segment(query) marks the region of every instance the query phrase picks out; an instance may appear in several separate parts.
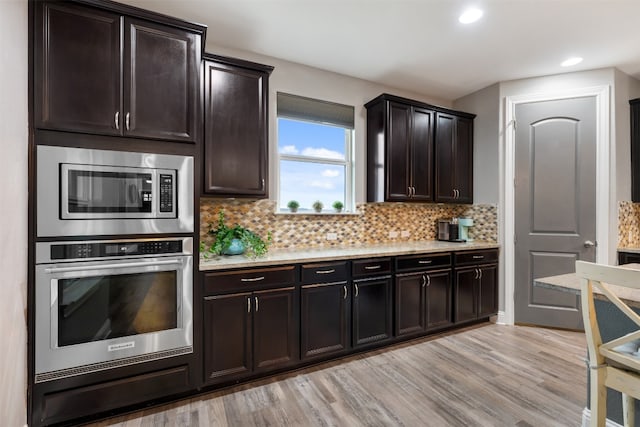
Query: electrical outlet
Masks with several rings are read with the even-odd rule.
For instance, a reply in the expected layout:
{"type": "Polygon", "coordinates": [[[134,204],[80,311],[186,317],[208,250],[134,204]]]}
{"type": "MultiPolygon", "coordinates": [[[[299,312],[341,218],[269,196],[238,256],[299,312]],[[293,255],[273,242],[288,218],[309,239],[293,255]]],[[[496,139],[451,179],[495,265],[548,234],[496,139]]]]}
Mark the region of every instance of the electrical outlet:
{"type": "Polygon", "coordinates": [[[337,240],[337,233],[330,232],[326,234],[326,240],[337,240]]]}
{"type": "Polygon", "coordinates": [[[411,234],[410,231],[406,230],[404,230],[401,232],[401,236],[402,238],[406,238],[410,237],[411,234]]]}
{"type": "Polygon", "coordinates": [[[398,232],[396,231],[389,231],[389,238],[394,239],[398,237],[398,232]]]}

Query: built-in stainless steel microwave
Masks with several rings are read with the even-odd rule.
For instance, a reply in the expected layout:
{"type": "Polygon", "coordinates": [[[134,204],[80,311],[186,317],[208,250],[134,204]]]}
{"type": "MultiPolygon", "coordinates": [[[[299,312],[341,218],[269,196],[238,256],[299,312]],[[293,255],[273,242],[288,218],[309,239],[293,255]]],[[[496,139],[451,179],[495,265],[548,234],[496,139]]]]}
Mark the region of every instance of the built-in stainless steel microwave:
{"type": "Polygon", "coordinates": [[[37,146],[37,237],[138,234],[194,232],[193,200],[193,157],[187,156],[101,150],[51,146],[37,146]]]}

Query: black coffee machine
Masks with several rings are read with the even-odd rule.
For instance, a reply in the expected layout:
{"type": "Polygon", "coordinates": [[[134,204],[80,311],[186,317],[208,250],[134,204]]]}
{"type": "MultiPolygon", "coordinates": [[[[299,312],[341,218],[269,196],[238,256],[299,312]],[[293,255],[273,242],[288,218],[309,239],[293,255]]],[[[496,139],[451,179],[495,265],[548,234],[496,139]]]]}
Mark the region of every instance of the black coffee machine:
{"type": "Polygon", "coordinates": [[[438,220],[438,232],[437,236],[438,240],[444,241],[457,242],[465,242],[459,238],[459,227],[458,223],[457,218],[453,218],[450,220],[438,220]]]}

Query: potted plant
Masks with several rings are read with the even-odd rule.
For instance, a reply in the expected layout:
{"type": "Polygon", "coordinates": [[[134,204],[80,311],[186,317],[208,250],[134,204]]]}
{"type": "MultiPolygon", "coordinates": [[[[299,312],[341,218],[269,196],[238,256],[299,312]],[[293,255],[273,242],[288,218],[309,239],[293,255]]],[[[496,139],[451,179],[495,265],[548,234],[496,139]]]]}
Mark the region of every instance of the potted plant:
{"type": "Polygon", "coordinates": [[[214,236],[215,240],[214,244],[205,251],[216,255],[233,255],[245,253],[248,256],[253,258],[265,255],[272,240],[271,232],[268,232],[266,242],[259,236],[253,232],[238,224],[232,227],[228,227],[225,223],[225,219],[224,212],[220,209],[217,227],[215,229],[210,223],[208,234],[214,236]]]}
{"type": "Polygon", "coordinates": [[[287,206],[290,210],[293,213],[297,212],[297,211],[299,207],[299,202],[295,200],[292,200],[288,202],[287,206]]]}
{"type": "Polygon", "coordinates": [[[322,211],[323,207],[324,206],[322,202],[318,200],[316,200],[312,205],[313,209],[318,213],[322,211]]]}
{"type": "Polygon", "coordinates": [[[344,205],[341,201],[335,201],[332,205],[332,206],[335,210],[338,213],[342,212],[344,205]]]}

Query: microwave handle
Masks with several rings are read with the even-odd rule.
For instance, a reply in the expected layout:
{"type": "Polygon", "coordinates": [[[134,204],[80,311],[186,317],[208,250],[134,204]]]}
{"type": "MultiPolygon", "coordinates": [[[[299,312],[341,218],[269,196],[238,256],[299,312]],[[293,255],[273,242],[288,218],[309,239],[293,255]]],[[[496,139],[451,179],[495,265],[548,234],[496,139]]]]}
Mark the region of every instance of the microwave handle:
{"type": "Polygon", "coordinates": [[[158,260],[160,261],[142,262],[123,263],[105,264],[86,266],[80,265],[81,266],[63,267],[54,267],[45,269],[44,271],[49,274],[54,273],[73,272],[80,271],[109,269],[120,268],[139,267],[156,266],[160,265],[164,266],[169,265],[181,265],[183,264],[182,260],[158,260]]]}

